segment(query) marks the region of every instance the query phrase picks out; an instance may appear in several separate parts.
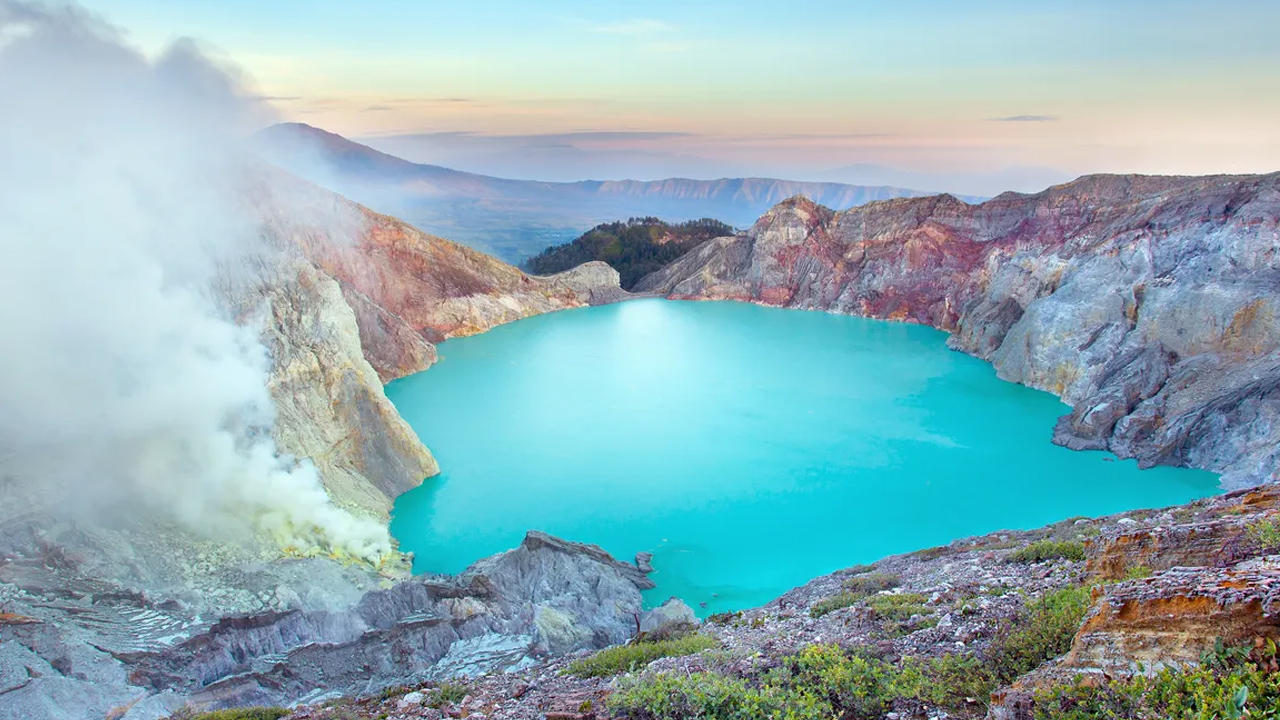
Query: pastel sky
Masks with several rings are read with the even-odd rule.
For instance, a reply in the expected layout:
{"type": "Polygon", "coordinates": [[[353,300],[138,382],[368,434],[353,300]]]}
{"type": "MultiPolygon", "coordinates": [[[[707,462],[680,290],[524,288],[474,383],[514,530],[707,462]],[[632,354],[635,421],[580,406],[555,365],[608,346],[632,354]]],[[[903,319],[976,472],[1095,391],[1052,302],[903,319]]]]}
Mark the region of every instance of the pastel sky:
{"type": "Polygon", "coordinates": [[[307,122],[412,158],[497,174],[546,178],[748,174],[829,180],[876,172],[945,180],[1002,173],[1006,179],[1101,171],[1167,173],[1258,172],[1280,170],[1280,3],[1275,0],[978,0],[606,1],[537,0],[86,0],[87,7],[127,30],[134,43],[155,50],[177,36],[192,35],[245,70],[286,119],[307,122]]]}

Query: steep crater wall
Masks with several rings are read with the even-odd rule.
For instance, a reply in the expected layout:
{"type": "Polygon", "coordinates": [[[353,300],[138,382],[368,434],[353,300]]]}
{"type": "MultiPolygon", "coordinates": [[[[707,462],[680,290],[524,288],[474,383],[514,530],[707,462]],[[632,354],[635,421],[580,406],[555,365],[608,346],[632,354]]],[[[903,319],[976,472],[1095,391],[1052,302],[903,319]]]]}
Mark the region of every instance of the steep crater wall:
{"type": "Polygon", "coordinates": [[[1280,447],[1280,331],[1275,290],[1280,274],[1280,175],[1201,177],[1092,176],[1033,195],[1008,193],[976,206],[948,196],[880,202],[838,213],[798,198],[779,204],[742,235],[712,240],[639,283],[636,290],[681,299],[730,299],[928,324],[951,333],[950,346],[990,361],[1002,378],[1056,393],[1074,409],[1055,428],[1055,442],[1077,449],[1107,449],[1145,465],[1166,464],[1198,467],[1222,473],[1226,488],[1273,481],[1280,447]]]}

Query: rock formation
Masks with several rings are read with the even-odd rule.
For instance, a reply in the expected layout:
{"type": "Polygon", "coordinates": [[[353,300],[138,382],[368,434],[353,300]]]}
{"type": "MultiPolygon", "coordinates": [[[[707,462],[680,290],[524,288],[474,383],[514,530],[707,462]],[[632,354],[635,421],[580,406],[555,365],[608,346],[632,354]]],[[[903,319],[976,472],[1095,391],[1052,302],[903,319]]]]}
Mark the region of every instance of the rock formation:
{"type": "Polygon", "coordinates": [[[548,311],[615,301],[624,297],[616,270],[595,262],[551,277],[534,277],[474,250],[426,234],[394,218],[381,215],[282,173],[264,171],[249,195],[264,232],[288,254],[297,256],[257,298],[245,299],[246,312],[270,317],[264,334],[274,362],[273,395],[278,407],[277,440],[284,451],[316,461],[328,492],[338,503],[385,519],[395,497],[439,471],[433,459],[386,399],[381,383],[426,369],[436,360],[435,341],[480,332],[499,324],[548,311]]]}
{"type": "Polygon", "coordinates": [[[637,284],[636,290],[689,299],[737,299],[784,307],[813,309],[928,324],[951,333],[950,346],[990,361],[1002,378],[1053,392],[1074,408],[1055,428],[1055,441],[1072,448],[1106,449],[1144,465],[1169,464],[1204,468],[1222,473],[1225,487],[1243,487],[1274,479],[1280,445],[1280,362],[1275,285],[1280,269],[1280,174],[1261,176],[1187,178],[1092,176],[1033,195],[1007,193],[977,206],[946,196],[884,201],[836,213],[800,198],[781,203],[743,234],[711,241],[637,284]]]}
{"type": "MultiPolygon", "coordinates": [[[[0,601],[7,610],[0,618],[0,717],[79,720],[129,708],[129,718],[155,718],[188,703],[203,707],[285,703],[377,691],[387,686],[524,666],[542,657],[623,642],[633,634],[641,616],[640,591],[653,585],[634,565],[621,564],[599,549],[531,532],[519,548],[482,561],[458,576],[420,576],[360,595],[358,572],[321,559],[244,563],[221,592],[244,592],[263,601],[263,610],[241,614],[204,615],[183,599],[160,592],[141,592],[124,583],[107,580],[92,558],[70,556],[63,540],[85,544],[73,535],[28,541],[0,568],[0,601]],[[344,588],[349,596],[317,596],[344,588]]],[[[125,558],[144,562],[147,554],[134,552],[125,558]]]]}

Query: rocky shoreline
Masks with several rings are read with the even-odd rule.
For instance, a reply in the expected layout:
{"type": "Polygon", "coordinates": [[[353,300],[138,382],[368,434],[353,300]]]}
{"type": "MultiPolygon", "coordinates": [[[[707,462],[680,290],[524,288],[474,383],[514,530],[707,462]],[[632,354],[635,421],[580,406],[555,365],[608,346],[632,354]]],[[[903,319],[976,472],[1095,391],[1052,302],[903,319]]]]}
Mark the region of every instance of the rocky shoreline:
{"type": "Polygon", "coordinates": [[[295,709],[291,720],[342,718],[400,720],[454,717],[499,720],[586,720],[609,717],[608,697],[622,687],[664,674],[687,677],[710,672],[734,678],[759,677],[805,647],[829,645],[894,661],[954,655],[983,659],[1014,618],[1038,598],[1069,588],[1093,588],[1083,622],[1069,636],[1069,651],[1062,658],[1051,659],[991,697],[975,697],[961,709],[933,707],[907,698],[894,703],[883,716],[892,720],[956,717],[1027,718],[1035,691],[1082,676],[1116,676],[1194,663],[1219,640],[1233,644],[1280,636],[1274,612],[1280,599],[1280,548],[1249,540],[1248,528],[1275,520],[1280,509],[1280,488],[1267,487],[1159,510],[1131,512],[1099,519],[1073,518],[1035,531],[1003,532],[957,540],[949,545],[886,558],[869,567],[853,568],[816,579],[764,606],[711,618],[696,631],[714,640],[715,648],[692,655],[664,658],[612,676],[584,678],[573,675],[574,655],[515,672],[486,674],[464,682],[455,700],[428,706],[437,682],[295,709]],[[871,575],[892,585],[824,612],[824,605],[871,575]],[[1048,542],[1081,547],[1080,557],[1026,558],[1026,549],[1048,542]],[[910,597],[917,606],[911,616],[886,619],[876,598],[910,597]]]}

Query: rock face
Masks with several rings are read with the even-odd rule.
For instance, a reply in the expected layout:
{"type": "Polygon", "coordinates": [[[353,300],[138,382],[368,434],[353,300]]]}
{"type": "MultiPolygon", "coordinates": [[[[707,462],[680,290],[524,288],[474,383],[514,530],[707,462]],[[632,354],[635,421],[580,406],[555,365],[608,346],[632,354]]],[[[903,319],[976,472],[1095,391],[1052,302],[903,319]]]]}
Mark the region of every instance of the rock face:
{"type": "Polygon", "coordinates": [[[523,666],[539,658],[623,642],[635,632],[641,615],[640,591],[653,585],[636,567],[615,560],[602,550],[531,532],[519,548],[478,563],[458,577],[421,576],[366,593],[350,606],[298,608],[297,594],[332,585],[333,563],[313,560],[290,561],[239,583],[270,597],[270,607],[261,611],[218,618],[204,617],[179,598],[130,591],[125,586],[82,574],[83,565],[56,567],[56,577],[40,566],[58,553],[56,542],[35,546],[0,573],[7,611],[0,621],[0,719],[103,717],[116,707],[132,707],[129,718],[155,718],[187,702],[204,707],[289,703],[318,697],[373,692],[387,686],[523,666]]]}
{"type": "Polygon", "coordinates": [[[1257,638],[1280,640],[1280,556],[1274,555],[1277,548],[1254,531],[1275,525],[1280,507],[1280,486],[1272,484],[1255,490],[1237,492],[1184,507],[1139,524],[1109,526],[1098,538],[1086,542],[1086,575],[1094,581],[1093,602],[1067,654],[1037,669],[995,695],[990,716],[999,720],[1025,720],[1031,717],[1036,690],[1077,681],[1098,682],[1195,664],[1220,641],[1227,646],[1252,645],[1257,638]]]}
{"type": "Polygon", "coordinates": [[[1056,427],[1055,441],[1073,448],[1107,449],[1145,465],[1170,464],[1206,468],[1223,474],[1226,487],[1242,487],[1274,479],[1280,444],[1280,331],[1274,287],[1280,271],[1280,175],[1186,178],[1092,176],[1033,195],[1008,193],[977,206],[946,196],[880,202],[836,213],[799,198],[779,204],[744,234],[710,241],[665,269],[642,280],[635,290],[691,299],[737,299],[784,307],[814,309],[927,324],[952,333],[949,345],[992,362],[1002,378],[1053,392],[1074,408],[1056,427]]]}
{"type": "Polygon", "coordinates": [[[281,450],[313,461],[330,497],[342,507],[386,518],[394,498],[439,471],[434,459],[386,398],[380,380],[362,352],[356,316],[345,300],[339,283],[307,263],[298,262],[263,292],[260,310],[270,317],[263,335],[274,363],[270,385],[277,413],[274,436],[281,450]]]}
{"type": "Polygon", "coordinates": [[[276,439],[283,451],[315,461],[328,492],[342,506],[386,519],[394,498],[439,471],[434,460],[384,396],[381,383],[428,368],[436,359],[435,341],[483,331],[495,325],[544,312],[623,299],[616,272],[601,262],[549,277],[534,277],[468,248],[425,234],[394,218],[381,215],[282,173],[264,173],[246,200],[254,207],[264,233],[291,259],[258,297],[246,299],[244,312],[264,317],[264,338],[274,362],[272,388],[278,411],[276,439]]]}

